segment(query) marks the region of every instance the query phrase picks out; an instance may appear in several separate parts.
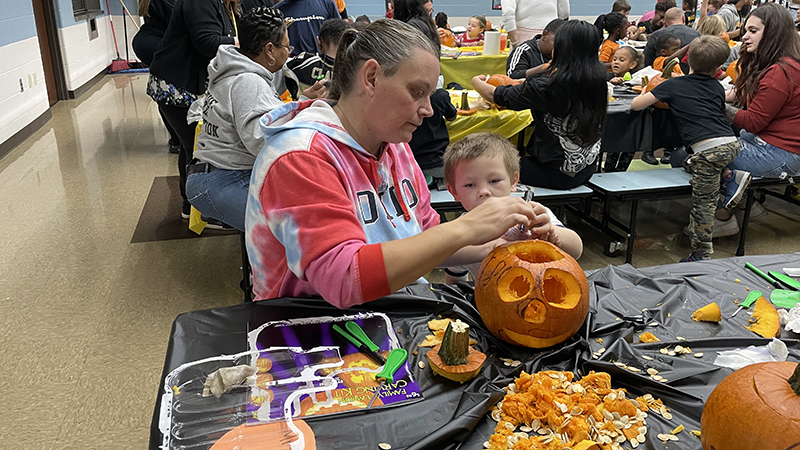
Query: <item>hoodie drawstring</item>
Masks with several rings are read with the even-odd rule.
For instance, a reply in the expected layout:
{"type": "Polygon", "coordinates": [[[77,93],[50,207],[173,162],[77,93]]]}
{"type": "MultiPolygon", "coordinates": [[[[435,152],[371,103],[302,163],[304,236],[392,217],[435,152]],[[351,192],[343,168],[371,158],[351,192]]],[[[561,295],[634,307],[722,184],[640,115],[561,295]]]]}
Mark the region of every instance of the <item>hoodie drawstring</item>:
{"type": "Polygon", "coordinates": [[[392,162],[391,171],[393,182],[403,214],[405,221],[410,221],[411,219],[403,194],[403,186],[397,182],[397,178],[394,159],[392,162]]]}

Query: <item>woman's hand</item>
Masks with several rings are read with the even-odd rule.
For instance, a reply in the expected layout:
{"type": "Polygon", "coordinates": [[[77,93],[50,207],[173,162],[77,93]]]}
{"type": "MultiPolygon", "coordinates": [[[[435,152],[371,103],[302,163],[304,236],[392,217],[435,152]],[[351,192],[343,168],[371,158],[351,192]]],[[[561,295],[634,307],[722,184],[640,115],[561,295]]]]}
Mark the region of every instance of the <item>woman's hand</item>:
{"type": "Polygon", "coordinates": [[[303,95],[304,95],[310,99],[320,98],[324,96],[326,92],[325,84],[325,80],[318,80],[314,85],[310,87],[303,91],[303,95]]]}
{"type": "MultiPolygon", "coordinates": [[[[528,203],[517,197],[510,196],[506,197],[492,197],[471,211],[452,222],[459,225],[469,245],[480,245],[496,239],[502,236],[512,227],[523,225],[527,228],[534,226],[542,227],[544,221],[540,216],[541,212],[537,213],[533,203],[528,203]]],[[[548,225],[550,217],[545,217],[548,225]]]]}
{"type": "Polygon", "coordinates": [[[491,103],[494,103],[494,96],[495,86],[490,85],[486,82],[487,78],[486,75],[478,75],[472,78],[471,83],[474,89],[486,100],[491,103]]]}
{"type": "Polygon", "coordinates": [[[546,240],[548,235],[553,231],[553,226],[546,207],[539,203],[535,202],[528,203],[531,205],[536,216],[529,227],[533,238],[546,240]]]}
{"type": "Polygon", "coordinates": [[[736,94],[736,90],[737,89],[733,88],[725,92],[725,101],[728,103],[733,103],[735,100],[736,94]]]}
{"type": "Polygon", "coordinates": [[[512,46],[516,46],[518,44],[517,39],[517,31],[515,30],[511,31],[510,30],[507,34],[508,36],[508,40],[511,42],[512,46]]]}

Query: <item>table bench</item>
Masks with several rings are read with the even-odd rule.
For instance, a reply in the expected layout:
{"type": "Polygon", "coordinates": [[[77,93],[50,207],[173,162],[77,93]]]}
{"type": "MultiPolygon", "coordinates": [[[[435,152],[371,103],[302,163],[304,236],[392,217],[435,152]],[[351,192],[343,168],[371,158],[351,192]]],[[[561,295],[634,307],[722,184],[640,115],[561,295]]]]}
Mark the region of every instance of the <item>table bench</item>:
{"type": "MultiPolygon", "coordinates": [[[[591,197],[594,192],[589,187],[582,185],[572,189],[564,190],[556,190],[538,187],[530,187],[534,193],[534,200],[546,206],[553,206],[555,210],[554,213],[563,223],[564,219],[566,205],[591,197]]],[[[440,215],[445,222],[444,213],[449,212],[459,212],[464,210],[460,202],[456,201],[450,192],[446,191],[433,190],[431,193],[431,205],[440,215]]],[[[515,192],[511,194],[522,197],[525,192],[515,192]]]]}
{"type": "MultiPolygon", "coordinates": [[[[647,200],[673,198],[691,196],[692,189],[690,183],[692,175],[681,168],[672,168],[641,171],[605,173],[597,173],[586,183],[604,203],[600,221],[590,216],[590,206],[588,202],[583,212],[576,211],[580,217],[614,239],[603,249],[606,256],[617,256],[624,240],[627,244],[626,253],[626,263],[631,263],[636,230],[638,206],[640,200],[647,200]],[[624,223],[611,216],[611,205],[614,200],[624,201],[631,200],[631,207],[628,223],[624,223]],[[623,231],[624,236],[611,229],[609,225],[613,225],[623,231]]],[[[766,187],[787,184],[788,180],[754,177],[746,192],[744,215],[740,229],[740,236],[736,256],[743,256],[747,229],[755,191],[766,187]]]]}

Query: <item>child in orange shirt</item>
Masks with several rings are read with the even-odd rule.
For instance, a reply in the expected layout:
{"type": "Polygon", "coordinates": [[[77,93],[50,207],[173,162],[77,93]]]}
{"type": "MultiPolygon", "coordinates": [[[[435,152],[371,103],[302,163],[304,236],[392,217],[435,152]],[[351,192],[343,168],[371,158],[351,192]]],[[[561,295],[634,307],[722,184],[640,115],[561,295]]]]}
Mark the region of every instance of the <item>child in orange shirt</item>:
{"type": "MultiPolygon", "coordinates": [[[[663,72],[664,66],[668,59],[680,49],[681,40],[677,36],[670,34],[665,34],[658,38],[656,45],[656,50],[661,55],[655,59],[652,65],[653,69],[663,72]]],[[[673,70],[673,74],[678,75],[684,75],[679,65],[676,65],[673,70]]]]}
{"type": "Polygon", "coordinates": [[[604,29],[608,34],[600,49],[599,59],[605,66],[607,70],[611,71],[611,65],[615,53],[620,46],[618,42],[627,26],[627,18],[622,14],[617,12],[613,12],[608,14],[599,16],[595,23],[602,35],[604,29]]]}

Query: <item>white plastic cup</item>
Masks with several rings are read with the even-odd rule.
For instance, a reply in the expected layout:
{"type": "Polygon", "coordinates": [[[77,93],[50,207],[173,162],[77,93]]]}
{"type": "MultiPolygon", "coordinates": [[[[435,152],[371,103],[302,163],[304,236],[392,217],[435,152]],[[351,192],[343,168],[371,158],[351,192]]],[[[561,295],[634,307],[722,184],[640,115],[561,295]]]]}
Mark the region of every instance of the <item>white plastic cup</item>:
{"type": "Polygon", "coordinates": [[[496,55],[500,54],[501,48],[501,33],[498,31],[486,31],[484,34],[484,44],[483,55],[496,55]]]}

